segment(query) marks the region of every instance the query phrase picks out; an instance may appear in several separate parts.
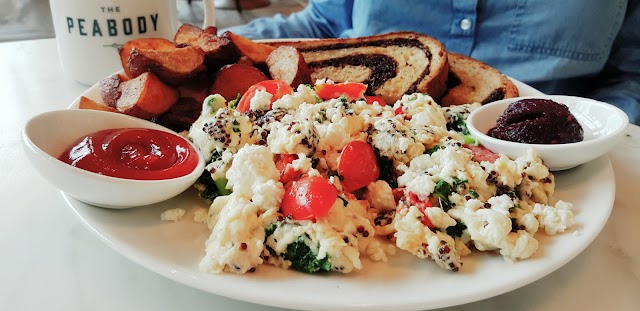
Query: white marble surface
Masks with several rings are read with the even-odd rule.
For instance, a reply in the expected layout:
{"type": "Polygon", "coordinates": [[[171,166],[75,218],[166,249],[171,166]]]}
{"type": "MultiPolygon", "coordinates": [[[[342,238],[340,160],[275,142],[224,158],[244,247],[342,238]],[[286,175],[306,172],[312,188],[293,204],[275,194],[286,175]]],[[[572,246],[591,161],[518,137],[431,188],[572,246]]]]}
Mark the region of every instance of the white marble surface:
{"type": "MultiPolygon", "coordinates": [[[[238,301],[200,291],[172,281],[147,270],[116,253],[85,229],[67,207],[57,190],[45,182],[27,162],[20,141],[20,128],[29,117],[45,111],[65,108],[88,87],[68,80],[62,75],[54,39],[0,43],[0,297],[0,310],[274,310],[278,309],[238,301]]],[[[536,282],[511,292],[489,299],[444,310],[640,310],[640,186],[640,127],[632,125],[628,128],[623,142],[609,154],[616,176],[616,197],[613,212],[602,232],[586,250],[562,268],[536,282]]]]}

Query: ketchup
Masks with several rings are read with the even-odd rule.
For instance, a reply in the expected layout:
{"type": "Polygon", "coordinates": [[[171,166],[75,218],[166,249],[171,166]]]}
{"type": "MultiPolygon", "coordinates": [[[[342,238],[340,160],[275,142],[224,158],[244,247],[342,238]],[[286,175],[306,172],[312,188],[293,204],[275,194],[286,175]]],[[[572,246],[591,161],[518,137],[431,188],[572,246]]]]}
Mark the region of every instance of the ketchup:
{"type": "Polygon", "coordinates": [[[78,168],[104,175],[121,178],[140,180],[156,180],[176,178],[187,175],[195,169],[199,160],[198,154],[186,140],[170,133],[158,130],[138,128],[121,128],[102,130],[88,135],[79,139],[58,158],[62,161],[78,168]]]}

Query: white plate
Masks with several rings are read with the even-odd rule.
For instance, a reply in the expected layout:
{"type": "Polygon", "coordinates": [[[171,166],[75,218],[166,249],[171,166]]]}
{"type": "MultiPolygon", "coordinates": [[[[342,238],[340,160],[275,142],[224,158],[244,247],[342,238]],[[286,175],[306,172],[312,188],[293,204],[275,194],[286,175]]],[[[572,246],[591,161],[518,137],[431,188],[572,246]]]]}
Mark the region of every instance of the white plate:
{"type": "MultiPolygon", "coordinates": [[[[294,271],[279,269],[269,265],[260,266],[256,272],[243,275],[222,274],[216,275],[201,273],[197,265],[204,254],[204,244],[210,232],[206,226],[193,222],[193,210],[198,207],[207,207],[192,189],[173,199],[151,206],[126,210],[110,210],[87,205],[63,194],[67,202],[87,227],[119,253],[146,268],[178,282],[216,294],[253,303],[296,309],[344,310],[353,309],[380,310],[422,310],[463,304],[495,296],[534,282],[564,265],[585,249],[599,233],[609,217],[614,202],[615,186],[613,170],[606,156],[576,168],[556,174],[557,190],[555,198],[573,202],[577,222],[569,231],[554,237],[548,237],[541,233],[536,235],[541,247],[531,258],[512,264],[505,262],[499,255],[479,252],[464,258],[464,265],[460,272],[454,273],[440,269],[430,260],[421,260],[401,250],[386,263],[363,260],[364,269],[347,275],[336,273],[310,275],[294,271]],[[160,221],[160,212],[177,206],[190,210],[182,221],[173,224],[160,221]]],[[[541,93],[523,83],[516,81],[522,95],[537,95],[541,93]]],[[[99,99],[99,89],[95,86],[84,93],[87,97],[99,99]]]]}

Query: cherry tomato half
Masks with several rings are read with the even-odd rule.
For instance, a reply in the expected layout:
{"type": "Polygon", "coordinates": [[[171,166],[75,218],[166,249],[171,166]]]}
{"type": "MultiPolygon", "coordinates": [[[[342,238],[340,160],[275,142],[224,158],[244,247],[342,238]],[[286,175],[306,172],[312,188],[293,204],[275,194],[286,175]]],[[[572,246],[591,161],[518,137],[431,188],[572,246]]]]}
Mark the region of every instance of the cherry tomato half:
{"type": "Polygon", "coordinates": [[[497,154],[486,148],[482,146],[479,146],[469,145],[466,144],[462,146],[468,149],[472,152],[474,159],[474,161],[479,162],[486,161],[492,163],[496,161],[496,160],[501,156],[497,154]]]}
{"type": "Polygon", "coordinates": [[[435,229],[435,225],[431,222],[425,211],[427,208],[431,208],[435,207],[434,203],[431,201],[435,199],[435,197],[431,196],[430,195],[429,200],[425,201],[421,201],[414,192],[409,192],[409,199],[410,203],[418,208],[424,215],[424,216],[421,220],[422,224],[426,226],[431,230],[435,229]]]}
{"type": "Polygon", "coordinates": [[[367,88],[367,85],[361,83],[349,82],[343,82],[345,83],[327,84],[320,84],[315,86],[315,89],[317,96],[324,100],[345,96],[349,101],[365,98],[364,94],[367,88]]]}
{"type": "Polygon", "coordinates": [[[281,207],[282,213],[286,216],[290,215],[297,220],[306,220],[323,217],[327,214],[337,199],[338,192],[334,185],[327,179],[319,176],[302,178],[290,184],[285,190],[285,194],[282,201],[281,207]]]}
{"type": "Polygon", "coordinates": [[[364,97],[366,102],[371,105],[375,104],[374,103],[374,102],[378,102],[379,105],[384,107],[385,105],[386,107],[386,102],[381,98],[377,96],[365,95],[364,97]]]}
{"type": "Polygon", "coordinates": [[[286,83],[280,80],[266,80],[255,84],[248,89],[244,94],[238,104],[236,109],[241,112],[247,112],[250,108],[250,104],[251,100],[255,95],[258,90],[262,90],[272,94],[271,104],[285,95],[293,93],[293,89],[286,83]]]}
{"type": "Polygon", "coordinates": [[[338,174],[343,177],[341,183],[345,191],[352,192],[365,186],[372,182],[377,180],[380,174],[380,170],[374,150],[369,144],[361,141],[352,141],[344,147],[339,158],[338,167],[338,174]]]}
{"type": "Polygon", "coordinates": [[[296,155],[288,154],[276,154],[274,158],[275,163],[276,167],[280,173],[280,182],[285,184],[294,180],[300,177],[301,173],[300,171],[294,169],[290,166],[286,166],[291,163],[298,158],[296,155]]]}

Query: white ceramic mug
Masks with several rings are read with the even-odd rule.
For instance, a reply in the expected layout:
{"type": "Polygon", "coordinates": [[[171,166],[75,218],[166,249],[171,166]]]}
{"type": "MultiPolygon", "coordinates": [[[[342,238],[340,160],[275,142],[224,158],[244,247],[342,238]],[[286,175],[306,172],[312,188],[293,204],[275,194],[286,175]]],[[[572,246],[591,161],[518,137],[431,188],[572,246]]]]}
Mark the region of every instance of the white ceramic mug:
{"type": "MultiPolygon", "coordinates": [[[[177,16],[177,0],[50,0],[52,15],[62,66],[66,74],[76,81],[89,85],[93,85],[110,74],[122,69],[117,49],[129,40],[146,37],[161,38],[172,40],[180,25],[177,16]]],[[[203,28],[215,25],[215,13],[214,0],[204,0],[205,15],[203,28]]]]}

